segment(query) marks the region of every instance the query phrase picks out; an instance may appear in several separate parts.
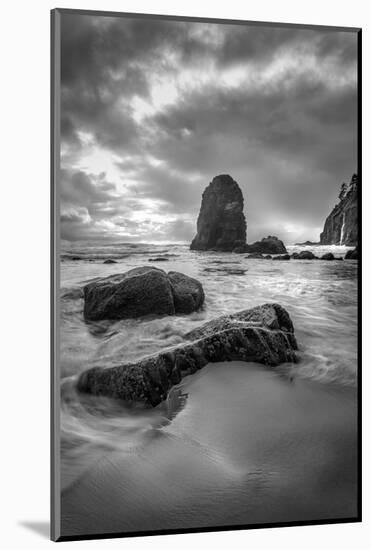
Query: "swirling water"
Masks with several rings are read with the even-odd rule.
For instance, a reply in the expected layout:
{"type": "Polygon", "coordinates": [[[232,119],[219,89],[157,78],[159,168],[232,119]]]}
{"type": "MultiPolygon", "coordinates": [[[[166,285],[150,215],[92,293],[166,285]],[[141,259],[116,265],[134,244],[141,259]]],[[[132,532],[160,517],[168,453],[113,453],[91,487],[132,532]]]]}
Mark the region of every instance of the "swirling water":
{"type": "MultiPolygon", "coordinates": [[[[164,433],[179,411],[190,406],[187,397],[192,391],[193,403],[197,403],[197,376],[172,390],[167,401],[155,409],[130,408],[108,399],[77,396],[74,387],[74,381],[80,372],[93,366],[111,367],[136,359],[181,342],[183,334],[210,319],[268,302],[278,302],[288,310],[293,321],[299,346],[300,362],[296,365],[283,365],[278,372],[317,384],[334,387],[355,387],[357,382],[357,261],[309,261],[301,260],[281,261],[248,259],[242,254],[190,251],[187,245],[134,245],[120,244],[111,246],[84,245],[62,250],[61,261],[61,276],[60,365],[62,398],[61,413],[62,487],[66,489],[78,481],[86,470],[100,458],[112,452],[128,455],[135,453],[153,437],[154,431],[164,433]],[[201,280],[206,298],[204,309],[191,315],[116,321],[86,322],[83,317],[82,287],[88,282],[96,278],[123,272],[142,265],[152,265],[168,271],[179,271],[201,280]],[[149,258],[164,257],[167,261],[149,263],[149,258]],[[114,259],[117,263],[103,264],[106,258],[114,259]]],[[[227,377],[222,378],[219,371],[207,368],[200,381],[207,377],[209,395],[218,395],[222,387],[226,399],[236,399],[236,377],[241,378],[241,369],[229,369],[227,377]],[[224,382],[231,376],[230,385],[224,382]]],[[[330,250],[339,258],[344,256],[347,247],[316,247],[314,251],[318,256],[330,250]]],[[[291,247],[289,252],[297,251],[300,247],[291,247]]]]}

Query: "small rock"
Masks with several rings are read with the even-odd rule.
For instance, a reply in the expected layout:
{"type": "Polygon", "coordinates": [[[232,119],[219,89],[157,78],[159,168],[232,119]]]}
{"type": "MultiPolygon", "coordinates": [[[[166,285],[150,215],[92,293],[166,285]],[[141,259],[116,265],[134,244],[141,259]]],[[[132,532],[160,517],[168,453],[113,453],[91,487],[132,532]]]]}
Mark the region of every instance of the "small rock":
{"type": "Polygon", "coordinates": [[[345,256],[345,260],[358,260],[358,247],[357,247],[353,250],[348,250],[345,256]]]}
{"type": "Polygon", "coordinates": [[[253,253],[246,256],[246,259],[264,259],[264,258],[263,254],[259,253],[253,253]]]}
{"type": "Polygon", "coordinates": [[[250,245],[245,245],[245,252],[268,254],[288,254],[284,243],[275,236],[269,236],[264,238],[260,241],[258,241],[250,245]]]}
{"type": "Polygon", "coordinates": [[[294,253],[292,256],[293,259],[305,260],[309,260],[318,259],[318,257],[314,255],[311,251],[301,251],[300,253],[294,253]]]}

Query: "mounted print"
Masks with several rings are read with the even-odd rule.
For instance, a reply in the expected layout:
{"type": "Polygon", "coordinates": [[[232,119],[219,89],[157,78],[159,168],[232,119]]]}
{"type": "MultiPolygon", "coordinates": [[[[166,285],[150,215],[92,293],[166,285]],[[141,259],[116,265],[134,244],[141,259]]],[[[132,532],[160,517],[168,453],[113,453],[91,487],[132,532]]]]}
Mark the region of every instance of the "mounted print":
{"type": "Polygon", "coordinates": [[[361,258],[360,57],[361,29],[56,9],[52,16],[52,539],[65,540],[360,521],[360,294],[359,265],[361,258]]]}

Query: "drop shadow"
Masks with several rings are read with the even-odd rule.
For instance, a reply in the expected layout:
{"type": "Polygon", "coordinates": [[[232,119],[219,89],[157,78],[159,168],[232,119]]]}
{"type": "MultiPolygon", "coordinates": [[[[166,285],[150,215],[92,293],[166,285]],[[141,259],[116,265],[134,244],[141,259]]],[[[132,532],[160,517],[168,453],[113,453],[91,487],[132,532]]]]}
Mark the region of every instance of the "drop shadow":
{"type": "Polygon", "coordinates": [[[39,535],[40,537],[49,539],[50,537],[50,523],[45,521],[22,521],[18,524],[25,528],[30,530],[39,535]]]}

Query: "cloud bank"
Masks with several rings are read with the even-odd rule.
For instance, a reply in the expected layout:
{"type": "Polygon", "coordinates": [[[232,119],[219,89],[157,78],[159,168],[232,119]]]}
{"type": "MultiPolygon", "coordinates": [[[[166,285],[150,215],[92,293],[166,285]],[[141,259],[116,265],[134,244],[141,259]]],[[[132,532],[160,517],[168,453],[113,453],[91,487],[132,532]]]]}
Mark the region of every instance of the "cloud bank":
{"type": "Polygon", "coordinates": [[[318,237],[325,218],[335,202],[341,182],[348,179],[357,168],[357,36],[351,32],[218,24],[63,14],[61,54],[61,218],[62,238],[67,240],[148,241],[189,241],[193,237],[203,189],[218,173],[229,173],[239,183],[244,195],[249,241],[274,233],[289,243],[318,237]]]}

